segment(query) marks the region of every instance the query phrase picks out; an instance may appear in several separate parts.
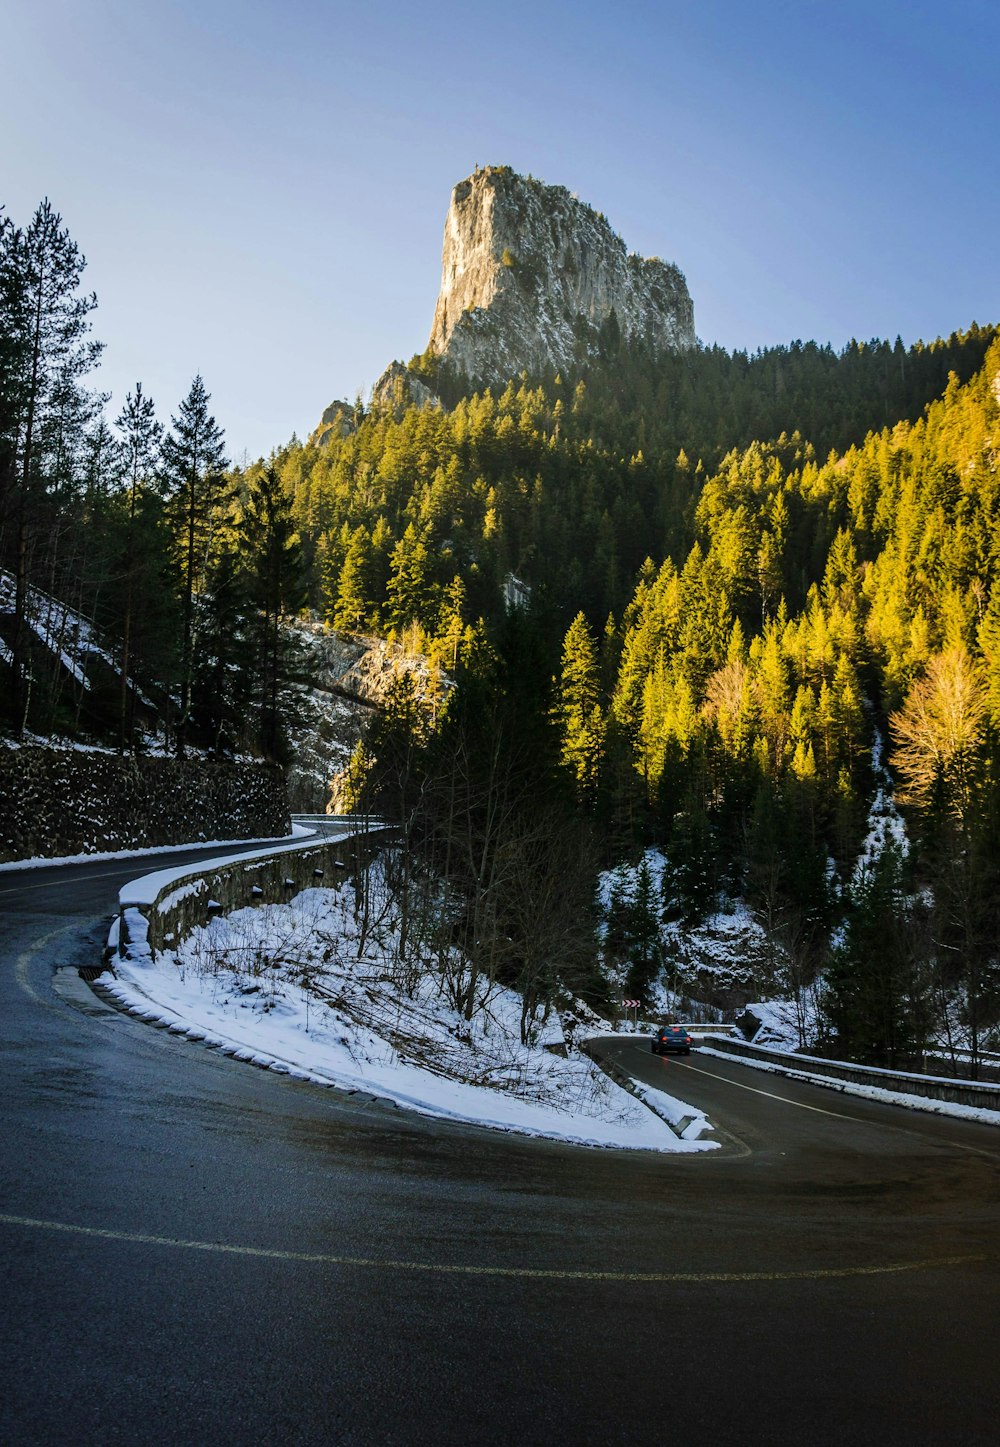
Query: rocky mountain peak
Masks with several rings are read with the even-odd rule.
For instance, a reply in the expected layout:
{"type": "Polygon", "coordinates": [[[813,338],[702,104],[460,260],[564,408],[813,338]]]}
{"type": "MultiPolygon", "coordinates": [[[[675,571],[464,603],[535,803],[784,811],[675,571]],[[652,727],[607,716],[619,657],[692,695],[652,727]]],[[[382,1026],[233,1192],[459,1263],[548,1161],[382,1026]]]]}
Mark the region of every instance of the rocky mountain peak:
{"type": "MultiPolygon", "coordinates": [[[[393,361],[373,388],[371,405],[399,413],[408,405],[437,404],[433,384],[436,358],[475,386],[502,384],[525,371],[539,373],[574,366],[598,355],[609,355],[619,343],[641,345],[656,353],[695,346],[693,307],[684,276],[675,264],[631,254],[604,216],[560,186],[547,185],[504,166],[480,167],[454,188],[445,224],[441,285],[427,351],[408,366],[393,361]]],[[[320,441],[354,428],[355,409],[341,401],[328,408],[315,435],[320,441]]]]}
{"type": "Polygon", "coordinates": [[[549,186],[502,166],[479,169],[454,188],[445,225],[441,284],[428,349],[471,378],[496,383],[524,370],[539,371],[568,365],[595,351],[610,327],[625,343],[641,341],[656,352],[694,346],[693,308],[684,277],[675,265],[629,253],[604,216],[560,186],[549,186]]]}

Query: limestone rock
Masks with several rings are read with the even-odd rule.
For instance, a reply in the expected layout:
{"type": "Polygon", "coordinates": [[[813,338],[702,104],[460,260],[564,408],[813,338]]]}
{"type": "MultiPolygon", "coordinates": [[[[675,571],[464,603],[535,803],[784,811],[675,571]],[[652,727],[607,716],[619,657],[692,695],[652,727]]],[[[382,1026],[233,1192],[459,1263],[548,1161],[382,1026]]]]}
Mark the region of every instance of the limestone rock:
{"type": "Polygon", "coordinates": [[[454,188],[445,227],[442,278],[428,350],[477,382],[500,382],[525,370],[536,372],[570,365],[618,342],[643,344],[656,353],[695,345],[693,308],[684,277],[675,265],[629,253],[603,216],[559,186],[549,186],[504,167],[486,167],[454,188]]]}
{"type": "Polygon", "coordinates": [[[323,412],[320,423],[313,435],[313,440],[322,445],[327,445],[333,438],[343,438],[350,435],[356,430],[357,424],[356,408],[344,400],[335,400],[323,412]]]}
{"type": "Polygon", "coordinates": [[[371,404],[373,408],[388,409],[399,415],[408,405],[439,405],[439,400],[432,390],[399,361],[395,361],[383,372],[372,391],[371,404]]]}
{"type": "Polygon", "coordinates": [[[393,682],[400,672],[412,673],[418,698],[430,697],[436,684],[426,659],[378,637],[351,637],[333,632],[317,620],[299,619],[288,625],[307,661],[303,671],[309,681],[297,689],[298,720],[290,735],[291,755],[287,776],[288,797],[293,812],[322,812],[328,803],[331,781],[343,771],[374,710],[384,703],[393,682]]]}

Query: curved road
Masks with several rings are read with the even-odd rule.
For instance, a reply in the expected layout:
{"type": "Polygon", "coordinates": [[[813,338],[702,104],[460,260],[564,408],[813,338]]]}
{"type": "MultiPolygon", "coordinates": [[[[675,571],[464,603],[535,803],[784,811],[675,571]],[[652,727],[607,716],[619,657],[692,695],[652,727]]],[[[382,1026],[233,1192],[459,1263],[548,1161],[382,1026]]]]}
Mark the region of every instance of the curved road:
{"type": "Polygon", "coordinates": [[[0,1441],[18,1444],[192,1443],[340,1444],[621,1443],[681,1437],[714,1445],[996,1443],[1000,1418],[1000,1131],[868,1103],[696,1053],[687,1059],[652,1057],[645,1040],[606,1042],[621,1066],[707,1109],[725,1146],[714,1154],[676,1157],[580,1149],[425,1121],[377,1102],[287,1081],[139,1023],[99,1002],[75,972],[98,959],[118,884],[160,863],[156,858],[0,874],[0,1041],[3,1093],[0,1195],[0,1441]]]}

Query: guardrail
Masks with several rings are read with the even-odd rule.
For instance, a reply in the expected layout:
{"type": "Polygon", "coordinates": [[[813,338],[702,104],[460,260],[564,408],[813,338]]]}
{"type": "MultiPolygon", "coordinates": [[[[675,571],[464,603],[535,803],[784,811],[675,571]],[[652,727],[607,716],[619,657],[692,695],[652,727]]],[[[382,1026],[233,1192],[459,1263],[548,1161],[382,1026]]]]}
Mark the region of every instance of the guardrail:
{"type": "Polygon", "coordinates": [[[665,1023],[685,1029],[694,1037],[708,1033],[732,1036],[740,1040],[745,1039],[739,1025],[727,1023],[688,1022],[667,1017],[661,1017],[654,1021],[642,1018],[635,1024],[630,1020],[622,1022],[618,1034],[652,1035],[665,1023]]]}
{"type": "Polygon", "coordinates": [[[346,814],[291,814],[292,823],[312,828],[320,832],[346,827],[368,830],[389,827],[387,821],[379,818],[346,814]]]}
{"type": "Polygon", "coordinates": [[[119,911],[109,937],[107,955],[153,955],[164,948],[176,946],[191,930],[218,915],[251,905],[285,902],[306,887],[318,885],[325,878],[349,878],[396,832],[394,826],[340,816],[338,829],[331,823],[322,837],[295,841],[238,855],[225,855],[193,865],[158,871],[130,881],[119,892],[119,911]]]}
{"type": "Polygon", "coordinates": [[[789,1072],[806,1073],[880,1088],[886,1090],[972,1106],[1000,1112],[1000,1086],[858,1065],[850,1062],[828,1060],[732,1040],[704,1032],[706,1041],[723,1054],[775,1064],[789,1072]]]}

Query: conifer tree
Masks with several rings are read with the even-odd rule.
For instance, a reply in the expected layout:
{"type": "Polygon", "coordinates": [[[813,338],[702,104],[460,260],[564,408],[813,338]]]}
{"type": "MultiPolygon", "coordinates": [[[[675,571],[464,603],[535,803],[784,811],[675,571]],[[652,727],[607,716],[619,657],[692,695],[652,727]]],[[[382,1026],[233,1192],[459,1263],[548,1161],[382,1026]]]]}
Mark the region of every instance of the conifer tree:
{"type": "Polygon", "coordinates": [[[644,855],[636,871],[634,889],[628,916],[628,956],[629,966],[625,987],[631,997],[639,997],[647,1007],[650,999],[650,990],[662,966],[662,952],[659,928],[660,908],[648,860],[644,855]]]}
{"type": "Polygon", "coordinates": [[[926,966],[918,947],[921,932],[915,927],[913,903],[905,893],[903,861],[898,849],[890,844],[879,854],[854,885],[846,930],[841,945],[835,952],[827,974],[824,1008],[834,1031],[838,1049],[849,1058],[891,1068],[905,1068],[925,1046],[927,1026],[926,966]]]}
{"type": "Polygon", "coordinates": [[[668,865],[664,872],[662,884],[664,903],[670,916],[690,926],[700,923],[710,914],[716,903],[717,889],[716,877],[718,852],[709,818],[705,810],[697,804],[692,808],[679,811],[674,821],[667,849],[668,865]]]}
{"type": "Polygon", "coordinates": [[[127,395],[125,404],[116,422],[120,438],[122,472],[128,493],[127,519],[122,562],[123,580],[119,746],[124,752],[131,734],[129,677],[132,665],[134,623],[136,607],[147,605],[151,600],[140,596],[140,570],[145,560],[138,547],[139,516],[142,490],[149,485],[154,475],[162,429],[156,418],[153,400],[143,394],[141,383],[136,383],[135,392],[127,395]]]}
{"type": "Polygon", "coordinates": [[[352,532],[340,572],[332,621],[335,628],[346,633],[360,633],[368,621],[372,600],[372,577],[373,571],[372,542],[365,525],[359,524],[352,532]]]}
{"type": "Polygon", "coordinates": [[[255,724],[255,702],[255,659],[252,631],[252,607],[246,571],[235,546],[214,548],[193,605],[196,648],[193,654],[190,690],[190,722],[218,757],[238,751],[252,751],[258,744],[255,724]]]}
{"type": "Polygon", "coordinates": [[[603,754],[605,728],[600,699],[600,667],[596,645],[585,617],[581,611],[572,622],[564,640],[561,671],[557,691],[556,714],[559,720],[562,743],[562,759],[574,778],[580,798],[591,805],[596,797],[603,754]]]}
{"type": "Polygon", "coordinates": [[[430,562],[427,545],[411,522],[392,552],[392,571],[387,586],[387,613],[389,624],[400,632],[412,621],[425,621],[434,609],[434,601],[430,575],[430,562]]]}
{"type": "Polygon", "coordinates": [[[167,496],[168,515],[174,531],[181,585],[182,629],[180,656],[180,709],[176,729],[177,755],[184,755],[191,714],[192,686],[195,666],[196,636],[195,599],[204,581],[213,529],[226,494],[224,434],[207,408],[210,399],[200,375],[195,377],[162,446],[162,474],[167,496]]]}
{"type": "Polygon", "coordinates": [[[255,660],[252,694],[258,719],[257,740],[264,757],[277,763],[285,760],[288,729],[295,715],[293,687],[300,661],[292,633],[282,627],[282,616],[297,614],[306,602],[304,559],[290,504],[273,462],[249,483],[237,532],[243,565],[247,572],[250,597],[254,610],[250,630],[255,660]]]}

